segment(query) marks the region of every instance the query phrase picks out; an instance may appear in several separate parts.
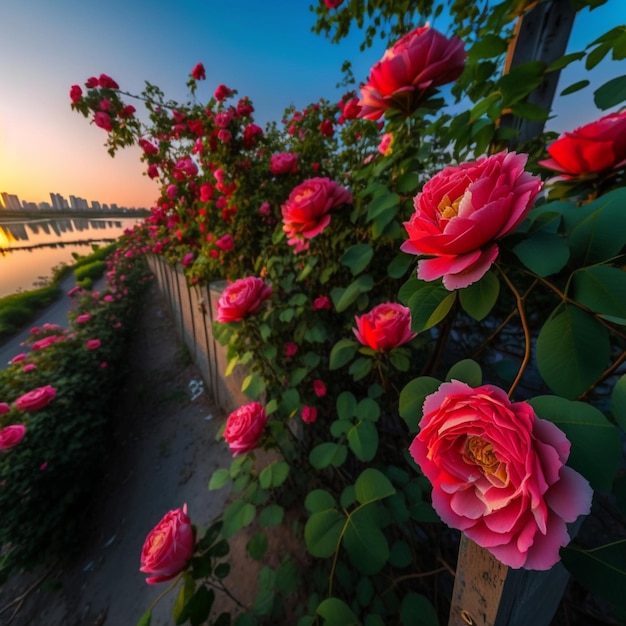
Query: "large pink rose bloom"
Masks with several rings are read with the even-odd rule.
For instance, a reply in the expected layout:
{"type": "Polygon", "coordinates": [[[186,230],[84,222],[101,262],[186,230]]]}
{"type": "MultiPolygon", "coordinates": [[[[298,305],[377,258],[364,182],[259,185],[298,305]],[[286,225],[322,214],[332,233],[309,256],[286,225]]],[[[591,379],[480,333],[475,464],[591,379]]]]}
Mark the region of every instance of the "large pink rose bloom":
{"type": "Polygon", "coordinates": [[[409,239],[400,247],[405,252],[433,257],[419,261],[417,277],[427,282],[443,277],[443,285],[450,290],[463,288],[479,280],[499,255],[497,240],[512,232],[526,216],[542,186],[541,180],[524,170],[528,155],[506,151],[457,166],[449,166],[432,178],[414,200],[415,212],[404,225],[409,239]]]}
{"type": "Polygon", "coordinates": [[[610,171],[626,165],[626,111],[619,113],[611,113],[589,124],[563,134],[547,148],[551,158],[538,162],[543,166],[561,173],[570,178],[610,171]]]}
{"type": "Polygon", "coordinates": [[[194,551],[194,537],[190,519],[187,515],[187,504],[181,508],[168,512],[148,535],[144,543],[141,554],[141,563],[140,572],[153,575],[145,580],[149,585],[170,580],[184,570],[194,551]]]}
{"type": "Polygon", "coordinates": [[[21,396],[15,401],[15,405],[19,410],[28,412],[41,409],[48,405],[56,395],[56,390],[49,385],[43,387],[37,388],[21,396]]]}
{"type": "Polygon", "coordinates": [[[570,444],[563,432],[550,422],[538,418],[529,404],[524,402],[511,403],[505,392],[489,384],[475,389],[454,380],[442,384],[436,392],[426,397],[419,432],[410,447],[411,454],[433,486],[432,497],[433,507],[445,523],[460,530],[478,545],[485,548],[503,563],[513,568],[547,570],[559,561],[559,549],[570,542],[566,524],[590,512],[592,493],[589,483],[579,474],[565,465],[570,451],[570,444]]]}
{"type": "Polygon", "coordinates": [[[23,438],[26,432],[26,427],[22,424],[8,425],[4,428],[0,429],[0,450],[7,450],[18,444],[23,438]]]}
{"type": "Polygon", "coordinates": [[[263,406],[257,402],[253,402],[242,406],[234,411],[228,416],[223,436],[229,445],[229,450],[233,453],[233,457],[243,453],[249,452],[257,447],[267,421],[267,417],[263,406]]]}
{"type": "Polygon", "coordinates": [[[282,205],[283,229],[287,235],[289,245],[295,245],[297,250],[301,245],[303,239],[310,239],[321,233],[329,224],[331,220],[330,211],[340,205],[352,202],[352,195],[348,190],[327,178],[316,177],[306,180],[292,190],[286,202],[282,205]]]}
{"type": "Polygon", "coordinates": [[[260,278],[256,277],[247,277],[237,280],[225,288],[217,303],[217,321],[223,323],[234,322],[243,320],[246,316],[257,312],[264,301],[272,295],[272,288],[260,278]]]}
{"type": "Polygon", "coordinates": [[[353,331],[360,343],[377,351],[386,351],[400,346],[412,340],[417,334],[411,332],[411,314],[408,308],[400,304],[388,302],[376,306],[368,313],[359,317],[355,317],[356,327],[353,331]]]}
{"type": "Polygon", "coordinates": [[[460,76],[464,69],[466,56],[462,41],[456,37],[449,39],[435,29],[425,26],[417,28],[397,41],[372,68],[367,83],[361,87],[361,93],[359,117],[374,120],[379,119],[387,108],[399,109],[408,115],[414,111],[425,96],[435,88],[454,81],[460,76]]]}

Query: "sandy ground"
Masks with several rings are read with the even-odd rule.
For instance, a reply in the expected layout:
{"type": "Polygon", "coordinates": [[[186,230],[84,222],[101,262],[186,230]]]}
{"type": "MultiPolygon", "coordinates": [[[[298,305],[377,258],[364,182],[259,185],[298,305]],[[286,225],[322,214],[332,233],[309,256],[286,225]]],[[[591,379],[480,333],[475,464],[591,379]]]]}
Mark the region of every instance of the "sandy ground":
{"type": "MultiPolygon", "coordinates": [[[[193,524],[207,526],[223,509],[228,490],[208,491],[207,486],[213,469],[230,464],[230,456],[225,445],[214,438],[223,418],[205,392],[193,400],[188,383],[202,380],[180,344],[157,291],[154,287],[149,294],[130,350],[129,375],[121,392],[114,422],[114,444],[109,461],[109,470],[102,485],[93,485],[99,499],[93,515],[91,537],[77,558],[68,563],[11,580],[0,591],[0,626],[133,626],[167,585],[147,585],[143,574],[138,571],[141,548],[147,534],[168,511],[186,503],[193,524]],[[42,577],[42,581],[29,590],[42,577]]],[[[152,626],[172,625],[171,610],[176,594],[171,594],[158,604],[153,613],[152,626]]]]}

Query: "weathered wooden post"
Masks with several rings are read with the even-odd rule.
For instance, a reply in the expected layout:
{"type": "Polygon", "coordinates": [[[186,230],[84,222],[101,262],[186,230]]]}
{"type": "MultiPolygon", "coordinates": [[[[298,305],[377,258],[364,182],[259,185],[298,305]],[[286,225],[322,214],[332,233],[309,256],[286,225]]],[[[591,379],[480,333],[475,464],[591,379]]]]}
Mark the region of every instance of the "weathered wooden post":
{"type": "MultiPolygon", "coordinates": [[[[530,61],[543,61],[547,66],[564,56],[576,13],[571,0],[539,0],[517,20],[514,37],[509,46],[503,74],[508,73],[512,67],[530,61]]],[[[514,148],[516,144],[532,139],[542,134],[545,122],[541,120],[525,120],[508,113],[501,116],[500,126],[513,128],[519,131],[518,139],[511,141],[509,147],[514,148]]],[[[542,83],[528,96],[528,102],[550,111],[561,71],[555,71],[546,74],[542,83]]]]}

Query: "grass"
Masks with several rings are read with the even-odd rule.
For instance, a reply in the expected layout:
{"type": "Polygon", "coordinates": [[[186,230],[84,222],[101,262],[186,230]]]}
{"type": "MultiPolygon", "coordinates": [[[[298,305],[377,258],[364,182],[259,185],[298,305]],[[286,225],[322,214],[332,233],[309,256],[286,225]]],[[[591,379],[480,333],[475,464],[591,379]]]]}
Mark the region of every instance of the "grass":
{"type": "Polygon", "coordinates": [[[75,263],[71,265],[63,264],[54,268],[52,272],[53,276],[49,284],[39,288],[13,294],[0,298],[0,344],[21,330],[33,321],[41,311],[59,298],[63,294],[59,284],[66,276],[73,272],[83,288],[90,288],[92,281],[100,277],[106,268],[105,258],[115,249],[116,242],[103,247],[93,246],[93,252],[85,257],[74,253],[75,263]]]}

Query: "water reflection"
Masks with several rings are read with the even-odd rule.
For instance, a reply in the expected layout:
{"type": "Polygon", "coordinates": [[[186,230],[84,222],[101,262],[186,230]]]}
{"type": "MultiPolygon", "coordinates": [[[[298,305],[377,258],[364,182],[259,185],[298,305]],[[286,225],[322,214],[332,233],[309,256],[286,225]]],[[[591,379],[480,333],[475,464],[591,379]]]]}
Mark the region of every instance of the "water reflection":
{"type": "Polygon", "coordinates": [[[32,220],[7,222],[0,224],[0,253],[5,253],[12,250],[54,246],[64,243],[72,243],[83,242],[87,239],[102,240],[106,231],[122,229],[123,223],[129,220],[114,219],[65,218],[52,218],[32,220]],[[89,234],[93,234],[93,237],[85,237],[89,234]]]}

